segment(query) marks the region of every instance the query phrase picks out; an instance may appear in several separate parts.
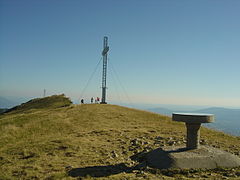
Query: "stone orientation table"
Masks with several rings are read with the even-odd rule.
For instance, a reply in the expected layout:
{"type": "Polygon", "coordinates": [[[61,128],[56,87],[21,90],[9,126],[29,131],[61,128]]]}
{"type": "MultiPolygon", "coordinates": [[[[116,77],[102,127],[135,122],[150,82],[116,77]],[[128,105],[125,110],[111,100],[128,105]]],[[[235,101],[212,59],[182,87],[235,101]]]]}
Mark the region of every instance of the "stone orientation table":
{"type": "Polygon", "coordinates": [[[181,145],[182,146],[173,146],[175,145],[164,147],[160,147],[152,151],[147,154],[147,165],[152,168],[165,169],[177,168],[182,169],[200,168],[207,169],[212,169],[220,167],[240,167],[240,158],[237,156],[222,150],[212,147],[206,145],[202,146],[199,145],[201,123],[209,123],[214,122],[214,114],[180,113],[172,113],[172,120],[174,121],[185,122],[187,130],[187,144],[185,147],[181,145]]]}
{"type": "Polygon", "coordinates": [[[214,115],[212,114],[191,113],[190,113],[173,113],[172,117],[173,121],[176,121],[185,122],[187,130],[187,143],[186,148],[189,149],[195,149],[199,148],[200,133],[200,129],[201,123],[209,123],[214,122],[214,115]]]}

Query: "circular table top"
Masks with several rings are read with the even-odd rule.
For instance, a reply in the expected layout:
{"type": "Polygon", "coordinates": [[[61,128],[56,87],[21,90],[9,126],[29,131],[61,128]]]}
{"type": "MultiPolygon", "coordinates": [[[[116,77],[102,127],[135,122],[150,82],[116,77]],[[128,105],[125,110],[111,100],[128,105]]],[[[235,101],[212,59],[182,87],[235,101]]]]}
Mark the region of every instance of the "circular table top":
{"type": "Polygon", "coordinates": [[[212,114],[196,113],[184,113],[176,112],[178,113],[173,113],[172,116],[172,120],[175,121],[179,121],[189,123],[207,123],[214,122],[214,115],[212,114]]]}

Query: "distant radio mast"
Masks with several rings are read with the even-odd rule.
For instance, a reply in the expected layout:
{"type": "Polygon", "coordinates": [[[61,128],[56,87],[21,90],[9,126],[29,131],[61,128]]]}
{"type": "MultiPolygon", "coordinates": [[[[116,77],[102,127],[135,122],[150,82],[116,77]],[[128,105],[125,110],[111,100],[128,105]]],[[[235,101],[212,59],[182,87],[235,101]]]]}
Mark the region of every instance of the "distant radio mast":
{"type": "Polygon", "coordinates": [[[46,89],[44,89],[43,97],[46,97],[46,89]]]}
{"type": "Polygon", "coordinates": [[[108,41],[108,37],[105,36],[104,38],[103,45],[103,49],[102,53],[103,59],[103,66],[102,81],[102,97],[101,104],[107,104],[106,99],[106,84],[107,68],[107,54],[109,50],[108,41]]]}

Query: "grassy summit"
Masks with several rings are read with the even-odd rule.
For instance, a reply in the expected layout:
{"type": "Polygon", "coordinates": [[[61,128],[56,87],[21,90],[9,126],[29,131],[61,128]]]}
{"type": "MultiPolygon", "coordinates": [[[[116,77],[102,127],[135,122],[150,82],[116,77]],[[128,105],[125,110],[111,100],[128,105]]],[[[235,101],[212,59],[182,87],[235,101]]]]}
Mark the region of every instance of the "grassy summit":
{"type": "MultiPolygon", "coordinates": [[[[174,122],[168,117],[144,111],[113,105],[87,104],[85,105],[72,105],[70,100],[63,96],[55,96],[32,100],[25,104],[21,105],[7,113],[0,115],[0,179],[74,179],[78,178],[89,179],[95,178],[104,179],[139,179],[143,178],[147,179],[176,178],[223,178],[227,176],[238,178],[240,177],[240,168],[231,169],[201,170],[188,170],[184,171],[174,170],[158,170],[147,167],[144,161],[144,157],[145,153],[162,146],[171,146],[185,144],[185,127],[183,123],[174,122]]],[[[206,143],[212,146],[218,147],[240,156],[240,138],[232,136],[205,128],[201,128],[201,134],[202,144],[206,143]]]]}
{"type": "Polygon", "coordinates": [[[66,98],[63,93],[62,95],[55,95],[43,98],[39,98],[33,99],[29,101],[18,106],[16,106],[6,111],[8,112],[12,112],[17,113],[27,111],[33,109],[42,109],[55,108],[68,106],[72,104],[72,103],[69,98],[66,98]]]}

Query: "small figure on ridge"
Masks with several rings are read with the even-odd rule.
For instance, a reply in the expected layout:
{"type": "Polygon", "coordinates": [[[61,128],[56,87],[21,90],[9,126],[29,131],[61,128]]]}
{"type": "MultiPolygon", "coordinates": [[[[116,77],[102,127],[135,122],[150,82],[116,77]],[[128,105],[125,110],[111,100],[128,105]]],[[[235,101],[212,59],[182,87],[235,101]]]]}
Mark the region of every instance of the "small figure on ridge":
{"type": "Polygon", "coordinates": [[[97,97],[97,103],[99,103],[100,99],[101,98],[97,97]]]}

